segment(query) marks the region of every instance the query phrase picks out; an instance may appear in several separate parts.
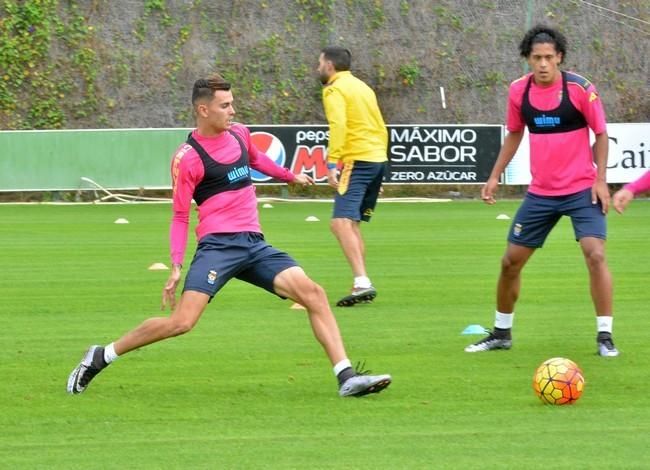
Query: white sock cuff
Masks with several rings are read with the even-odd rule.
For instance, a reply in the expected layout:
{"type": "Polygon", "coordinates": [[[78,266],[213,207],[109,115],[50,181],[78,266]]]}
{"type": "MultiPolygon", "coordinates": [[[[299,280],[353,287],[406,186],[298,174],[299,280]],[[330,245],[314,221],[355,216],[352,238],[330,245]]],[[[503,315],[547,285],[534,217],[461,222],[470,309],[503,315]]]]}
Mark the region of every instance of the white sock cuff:
{"type": "Polygon", "coordinates": [[[342,360],[335,365],[333,369],[334,375],[337,376],[343,370],[349,367],[352,367],[350,360],[346,358],[346,359],[342,360]]]}
{"type": "Polygon", "coordinates": [[[354,278],[354,287],[357,288],[368,288],[372,286],[372,284],[368,276],[358,276],[354,278]]]}
{"type": "Polygon", "coordinates": [[[105,347],[104,350],[104,359],[107,363],[111,363],[112,362],[119,357],[114,348],[114,343],[111,343],[105,347]]]}
{"type": "Polygon", "coordinates": [[[613,325],[613,317],[611,316],[597,316],[596,318],[597,324],[597,328],[598,332],[605,332],[612,333],[613,325]]]}
{"type": "Polygon", "coordinates": [[[502,329],[511,329],[513,324],[514,316],[514,312],[510,313],[502,313],[496,310],[495,315],[495,327],[502,329]]]}

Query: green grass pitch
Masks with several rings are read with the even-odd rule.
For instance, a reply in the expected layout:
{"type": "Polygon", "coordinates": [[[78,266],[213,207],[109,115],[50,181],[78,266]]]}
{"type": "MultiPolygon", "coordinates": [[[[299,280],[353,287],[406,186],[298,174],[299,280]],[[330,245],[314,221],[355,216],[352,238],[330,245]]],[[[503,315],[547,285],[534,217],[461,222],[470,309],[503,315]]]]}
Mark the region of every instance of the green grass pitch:
{"type": "MultiPolygon", "coordinates": [[[[119,359],[79,397],[65,394],[66,378],[90,343],[106,344],[159,311],[161,291],[168,272],[147,270],[153,262],[168,262],[168,226],[171,214],[169,205],[42,206],[0,205],[0,468],[137,468],[422,468],[648,468],[650,423],[650,249],[650,202],[634,201],[625,215],[609,214],[608,258],[615,282],[615,339],[622,356],[609,359],[596,357],[595,322],[588,287],[587,271],[569,221],[563,219],[525,269],[511,352],[464,354],[463,347],[479,337],[459,334],[469,324],[493,325],[495,285],[509,221],[496,219],[501,212],[513,216],[519,201],[499,201],[495,207],[472,201],[432,204],[380,203],[372,223],[364,225],[369,272],[379,293],[374,304],[335,310],[352,361],[363,360],[373,372],[393,374],[393,385],[380,395],[354,399],[339,399],[331,368],[311,333],[304,312],[290,309],[290,303],[235,280],[212,301],[196,328],[187,335],[147,347],[119,359]],[[556,356],[567,356],[581,365],[587,382],[584,394],[574,406],[544,407],[530,388],[533,371],[543,360],[556,356]],[[119,216],[129,219],[129,225],[113,224],[119,216]]],[[[332,304],[350,288],[350,271],[328,227],[331,203],[274,203],[273,209],[259,209],[268,242],[292,254],[328,292],[332,304]],[[305,222],[308,215],[318,216],[321,222],[305,222]]],[[[186,265],[195,248],[191,233],[186,265]]]]}

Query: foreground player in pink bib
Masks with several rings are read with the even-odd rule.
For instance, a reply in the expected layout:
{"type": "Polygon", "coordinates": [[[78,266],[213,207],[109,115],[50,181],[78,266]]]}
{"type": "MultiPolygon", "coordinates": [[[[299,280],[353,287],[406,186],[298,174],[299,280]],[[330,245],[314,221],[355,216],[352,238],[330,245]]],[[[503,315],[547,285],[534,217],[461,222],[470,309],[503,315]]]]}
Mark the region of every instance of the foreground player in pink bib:
{"type": "Polygon", "coordinates": [[[465,348],[465,352],[479,352],[500,349],[510,349],[515,304],[519,295],[522,269],[537,248],[541,248],[549,233],[563,215],[571,218],[576,239],[580,244],[589,271],[591,295],[596,312],[597,334],[597,352],[600,356],[613,357],[619,354],[612,340],[612,279],[605,257],[606,219],[610,198],[606,178],[608,140],[604,110],[596,89],[587,79],[577,74],[559,69],[566,55],[566,39],[560,32],[539,24],[527,32],[520,45],[520,52],[533,71],[510,84],[507,109],[507,135],[490,176],[480,195],[486,203],[493,204],[499,178],[517,151],[527,126],[530,138],[530,163],[532,182],[510,228],[507,248],[502,260],[497,289],[497,306],[494,328],[487,337],[465,348]],[[595,133],[595,144],[590,147],[589,128],[595,133]]]}
{"type": "Polygon", "coordinates": [[[163,291],[162,308],[170,306],[172,310],[170,317],[154,317],[105,347],[95,345],[90,347],[78,365],[70,374],[67,385],[68,393],[81,394],[93,378],[119,356],[146,345],[189,332],[197,322],[210,301],[230,279],[237,278],[262,288],[280,297],[293,299],[307,309],[312,329],[334,368],[334,373],[338,380],[340,396],[360,396],[381,391],[391,383],[390,375],[371,376],[354,369],[347,357],[337,324],[324,290],[307,276],[289,255],[267,244],[260,228],[255,191],[250,175],[250,168],[289,183],[314,184],[308,175],[296,175],[276,164],[252,144],[249,129],[233,122],[235,113],[230,85],[218,73],[208,78],[196,81],[193,88],[192,103],[198,126],[177,151],[172,162],[173,198],[173,217],[170,232],[172,271],[163,291]],[[198,246],[187,274],[180,302],[176,303],[176,290],[181,278],[181,270],[186,247],[192,198],[197,203],[199,224],[196,229],[198,246]]]}

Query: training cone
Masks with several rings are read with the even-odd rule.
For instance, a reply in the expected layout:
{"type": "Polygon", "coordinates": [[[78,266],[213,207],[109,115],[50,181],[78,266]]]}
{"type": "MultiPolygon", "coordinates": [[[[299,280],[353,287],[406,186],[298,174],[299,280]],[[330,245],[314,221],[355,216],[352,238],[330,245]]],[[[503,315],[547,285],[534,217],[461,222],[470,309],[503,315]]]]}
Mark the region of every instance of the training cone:
{"type": "Polygon", "coordinates": [[[508,215],[504,214],[499,214],[496,218],[496,219],[501,220],[508,220],[511,218],[508,215]]]}
{"type": "Polygon", "coordinates": [[[473,325],[469,325],[461,332],[461,336],[462,335],[485,334],[488,330],[479,324],[471,324],[473,325]]]}
{"type": "Polygon", "coordinates": [[[114,221],[115,224],[127,224],[130,222],[127,219],[123,218],[119,218],[114,221]]]}
{"type": "Polygon", "coordinates": [[[158,263],[154,263],[150,266],[149,266],[148,270],[156,271],[159,270],[167,270],[169,269],[164,263],[156,262],[158,263]]]}
{"type": "Polygon", "coordinates": [[[272,204],[268,203],[266,203],[261,206],[264,208],[273,208],[272,204]]]}
{"type": "Polygon", "coordinates": [[[310,222],[315,222],[320,220],[315,216],[308,216],[305,220],[305,221],[310,222]]]}
{"type": "Polygon", "coordinates": [[[306,308],[302,305],[298,303],[294,303],[290,308],[292,309],[299,310],[306,310],[306,308]]]}

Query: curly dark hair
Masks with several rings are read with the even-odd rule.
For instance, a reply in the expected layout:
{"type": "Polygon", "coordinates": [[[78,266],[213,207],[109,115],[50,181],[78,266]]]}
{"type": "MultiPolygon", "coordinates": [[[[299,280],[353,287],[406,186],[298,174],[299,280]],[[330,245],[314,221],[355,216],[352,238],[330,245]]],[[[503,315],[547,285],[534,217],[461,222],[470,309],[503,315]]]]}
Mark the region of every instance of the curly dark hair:
{"type": "Polygon", "coordinates": [[[522,57],[527,58],[530,56],[534,44],[545,43],[549,43],[553,44],[556,51],[557,52],[562,54],[562,62],[566,56],[567,41],[565,36],[557,30],[541,24],[538,24],[531,29],[526,33],[519,46],[520,54],[522,57]]]}

